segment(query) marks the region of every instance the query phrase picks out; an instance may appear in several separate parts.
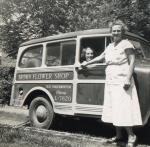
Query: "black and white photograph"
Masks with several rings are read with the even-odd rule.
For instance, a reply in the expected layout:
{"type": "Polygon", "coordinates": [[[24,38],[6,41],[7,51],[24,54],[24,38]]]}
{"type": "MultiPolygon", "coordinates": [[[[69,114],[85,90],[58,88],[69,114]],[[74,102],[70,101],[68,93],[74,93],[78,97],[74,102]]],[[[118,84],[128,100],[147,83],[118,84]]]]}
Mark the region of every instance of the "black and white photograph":
{"type": "Polygon", "coordinates": [[[150,0],[0,0],[0,147],[100,147],[150,147],[150,0]]]}

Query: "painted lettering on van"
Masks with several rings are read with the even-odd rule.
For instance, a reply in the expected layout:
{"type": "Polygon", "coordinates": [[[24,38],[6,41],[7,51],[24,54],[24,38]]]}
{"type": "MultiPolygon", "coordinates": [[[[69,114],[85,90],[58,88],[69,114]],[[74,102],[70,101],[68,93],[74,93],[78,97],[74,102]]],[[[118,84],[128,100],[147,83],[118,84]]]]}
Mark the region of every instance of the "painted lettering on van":
{"type": "Polygon", "coordinates": [[[55,102],[56,102],[71,103],[72,101],[72,97],[73,85],[71,84],[47,84],[46,87],[51,93],[53,97],[55,102]]]}
{"type": "Polygon", "coordinates": [[[67,103],[72,101],[72,100],[71,96],[63,95],[64,96],[60,95],[62,96],[54,96],[55,103],[56,102],[67,102],[67,103]]]}
{"type": "Polygon", "coordinates": [[[47,72],[45,73],[18,73],[16,79],[17,80],[72,80],[73,78],[73,72],[53,72],[47,73],[47,72]]]}
{"type": "Polygon", "coordinates": [[[69,75],[69,73],[55,73],[55,78],[58,79],[68,79],[69,75]]]}

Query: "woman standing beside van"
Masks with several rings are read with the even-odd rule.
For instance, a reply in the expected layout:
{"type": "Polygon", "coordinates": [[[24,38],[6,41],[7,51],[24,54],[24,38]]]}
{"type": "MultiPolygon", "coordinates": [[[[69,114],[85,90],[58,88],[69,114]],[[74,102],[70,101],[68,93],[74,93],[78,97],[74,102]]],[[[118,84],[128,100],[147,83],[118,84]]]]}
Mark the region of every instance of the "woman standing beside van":
{"type": "Polygon", "coordinates": [[[123,39],[123,35],[125,31],[123,24],[119,23],[114,23],[111,29],[112,36],[114,41],[113,43],[110,43],[103,53],[99,56],[90,61],[82,63],[81,66],[83,67],[101,60],[105,59],[107,66],[105,73],[106,71],[106,83],[105,85],[104,104],[102,116],[102,119],[104,122],[111,123],[115,126],[116,130],[116,137],[114,137],[108,140],[109,143],[118,142],[122,140],[123,136],[121,131],[122,127],[127,131],[128,137],[128,142],[127,147],[131,147],[135,146],[137,139],[136,135],[133,132],[132,127],[138,125],[142,125],[141,113],[140,110],[138,98],[136,88],[134,83],[133,74],[135,57],[134,52],[134,47],[127,39],[123,39]]]}

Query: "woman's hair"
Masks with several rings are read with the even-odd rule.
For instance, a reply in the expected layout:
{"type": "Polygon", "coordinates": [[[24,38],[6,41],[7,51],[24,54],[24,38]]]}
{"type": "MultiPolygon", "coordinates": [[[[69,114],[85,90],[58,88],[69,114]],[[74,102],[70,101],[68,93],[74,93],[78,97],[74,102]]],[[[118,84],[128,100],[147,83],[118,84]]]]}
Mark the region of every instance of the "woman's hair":
{"type": "Polygon", "coordinates": [[[85,54],[87,50],[89,50],[93,51],[94,54],[94,50],[90,47],[87,47],[85,50],[85,54]]]}
{"type": "Polygon", "coordinates": [[[116,20],[114,21],[110,23],[109,22],[110,32],[112,32],[112,27],[116,25],[120,25],[122,30],[123,35],[127,30],[128,32],[128,30],[127,26],[123,23],[124,22],[120,20],[116,20]]]}

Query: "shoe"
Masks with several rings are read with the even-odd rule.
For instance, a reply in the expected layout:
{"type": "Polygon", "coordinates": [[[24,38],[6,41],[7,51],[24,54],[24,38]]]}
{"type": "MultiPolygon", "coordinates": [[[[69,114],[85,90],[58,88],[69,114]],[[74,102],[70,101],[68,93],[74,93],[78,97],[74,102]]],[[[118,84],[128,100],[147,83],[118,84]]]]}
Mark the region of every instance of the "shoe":
{"type": "Polygon", "coordinates": [[[137,138],[135,134],[134,136],[129,136],[127,146],[125,147],[136,147],[137,142],[137,138]]]}
{"type": "Polygon", "coordinates": [[[113,137],[109,139],[106,141],[106,142],[110,144],[117,143],[123,141],[123,139],[121,138],[113,137]]]}

